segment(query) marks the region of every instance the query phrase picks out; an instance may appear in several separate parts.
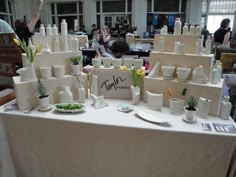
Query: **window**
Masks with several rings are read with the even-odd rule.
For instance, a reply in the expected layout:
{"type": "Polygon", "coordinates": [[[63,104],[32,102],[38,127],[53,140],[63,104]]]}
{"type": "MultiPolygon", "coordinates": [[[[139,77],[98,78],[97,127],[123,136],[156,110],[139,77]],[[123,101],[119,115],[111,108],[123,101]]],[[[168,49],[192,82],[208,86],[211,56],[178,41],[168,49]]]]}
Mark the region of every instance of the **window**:
{"type": "Polygon", "coordinates": [[[103,12],[125,12],[125,0],[121,0],[119,1],[103,1],[103,12]]]}
{"type": "Polygon", "coordinates": [[[69,33],[73,33],[75,30],[79,30],[74,28],[74,21],[77,20],[78,20],[79,25],[79,29],[82,29],[83,23],[83,6],[82,1],[75,1],[73,2],[67,2],[51,3],[51,7],[52,19],[53,24],[57,24],[58,25],[60,31],[60,24],[62,20],[62,19],[66,19],[68,25],[68,29],[69,33]]]}
{"type": "Polygon", "coordinates": [[[5,2],[5,0],[1,2],[0,9],[0,18],[6,21],[12,26],[14,26],[14,21],[13,10],[14,12],[13,5],[13,1],[11,0],[6,0],[5,2]]]}
{"type": "Polygon", "coordinates": [[[157,0],[155,0],[154,3],[154,12],[179,12],[179,0],[165,0],[164,4],[163,1],[157,0]]]}
{"type": "Polygon", "coordinates": [[[234,0],[223,0],[225,1],[219,0],[203,0],[202,3],[202,17],[205,17],[204,24],[205,25],[207,25],[207,29],[208,29],[210,33],[214,33],[220,26],[221,21],[225,18],[229,18],[231,22],[230,21],[230,25],[231,29],[232,29],[234,22],[235,13],[236,9],[236,1],[234,0]]]}

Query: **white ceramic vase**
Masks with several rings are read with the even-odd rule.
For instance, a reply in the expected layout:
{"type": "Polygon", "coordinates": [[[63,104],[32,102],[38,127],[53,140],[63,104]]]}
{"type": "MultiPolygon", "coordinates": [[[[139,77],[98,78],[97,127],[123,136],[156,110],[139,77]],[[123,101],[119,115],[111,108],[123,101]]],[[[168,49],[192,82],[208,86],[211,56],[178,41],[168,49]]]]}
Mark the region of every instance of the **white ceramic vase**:
{"type": "Polygon", "coordinates": [[[192,75],[192,79],[193,83],[206,84],[208,80],[208,77],[204,74],[203,70],[203,66],[201,65],[197,67],[193,70],[192,75]]]}
{"type": "Polygon", "coordinates": [[[179,42],[175,42],[174,47],[174,53],[179,54],[183,54],[184,56],[185,52],[185,48],[184,44],[183,44],[179,42]]]}
{"type": "Polygon", "coordinates": [[[185,113],[185,120],[190,123],[195,123],[197,121],[197,117],[196,114],[198,110],[198,109],[197,107],[195,111],[190,111],[185,108],[187,107],[184,107],[185,113]]]}
{"type": "Polygon", "coordinates": [[[93,74],[92,76],[91,89],[90,87],[91,91],[91,95],[92,94],[96,96],[98,96],[98,76],[97,76],[93,74]]]}
{"type": "Polygon", "coordinates": [[[161,53],[164,52],[164,46],[165,44],[164,37],[160,37],[159,42],[159,44],[160,50],[159,50],[161,53]]]}
{"type": "Polygon", "coordinates": [[[205,44],[205,55],[210,55],[211,53],[211,40],[210,36],[208,36],[205,44]]]}
{"type": "Polygon", "coordinates": [[[222,119],[229,119],[232,106],[232,105],[229,101],[230,96],[229,98],[229,96],[225,96],[222,102],[221,101],[220,110],[219,117],[222,119]]]}
{"type": "Polygon", "coordinates": [[[78,90],[78,102],[81,103],[85,103],[85,92],[84,85],[82,84],[80,84],[78,90]]]}
{"type": "Polygon", "coordinates": [[[53,66],[54,70],[55,77],[58,78],[63,78],[65,73],[65,66],[63,65],[55,65],[57,66],[53,66]]]}
{"type": "Polygon", "coordinates": [[[169,101],[170,114],[177,115],[179,115],[183,113],[184,105],[184,100],[176,98],[170,98],[169,101]]]}
{"type": "Polygon", "coordinates": [[[51,78],[51,67],[40,67],[40,72],[41,76],[43,79],[47,79],[51,78]]]}
{"type": "Polygon", "coordinates": [[[72,70],[72,74],[79,74],[81,72],[80,68],[80,64],[75,65],[71,64],[72,70]]]}
{"type": "Polygon", "coordinates": [[[212,101],[208,99],[201,97],[200,96],[198,103],[198,109],[197,116],[201,117],[202,118],[207,118],[208,114],[210,110],[211,104],[212,101]]]}
{"type": "Polygon", "coordinates": [[[148,91],[146,91],[147,104],[149,108],[159,111],[161,111],[161,109],[163,105],[163,94],[158,94],[152,93],[148,91]]]}
{"type": "Polygon", "coordinates": [[[188,24],[186,22],[184,25],[182,34],[185,35],[187,35],[189,31],[188,24]]]}
{"type": "Polygon", "coordinates": [[[132,104],[134,105],[139,103],[140,101],[140,88],[137,86],[135,86],[131,85],[132,100],[132,104]]]}
{"type": "Polygon", "coordinates": [[[39,104],[39,108],[43,110],[43,109],[47,109],[49,107],[50,103],[49,104],[50,99],[50,95],[46,95],[46,96],[42,98],[39,96],[37,97],[39,104]]]}
{"type": "Polygon", "coordinates": [[[18,69],[16,72],[19,74],[22,82],[35,81],[37,80],[35,70],[34,63],[30,63],[27,67],[18,69]]]}
{"type": "Polygon", "coordinates": [[[198,39],[197,43],[196,41],[196,45],[195,54],[198,55],[202,55],[203,54],[203,50],[202,41],[201,39],[198,39]]]}
{"type": "Polygon", "coordinates": [[[157,78],[159,74],[160,63],[158,62],[156,62],[156,63],[150,72],[149,71],[148,77],[155,78],[157,78]]]}
{"type": "Polygon", "coordinates": [[[61,91],[59,93],[59,99],[60,103],[73,103],[73,95],[71,91],[69,86],[63,86],[61,91]]]}
{"type": "Polygon", "coordinates": [[[189,34],[191,35],[195,35],[196,31],[196,29],[194,25],[195,24],[191,24],[189,34]]]}
{"type": "Polygon", "coordinates": [[[181,30],[182,24],[180,20],[180,18],[176,18],[174,30],[174,35],[181,35],[181,30]]]}

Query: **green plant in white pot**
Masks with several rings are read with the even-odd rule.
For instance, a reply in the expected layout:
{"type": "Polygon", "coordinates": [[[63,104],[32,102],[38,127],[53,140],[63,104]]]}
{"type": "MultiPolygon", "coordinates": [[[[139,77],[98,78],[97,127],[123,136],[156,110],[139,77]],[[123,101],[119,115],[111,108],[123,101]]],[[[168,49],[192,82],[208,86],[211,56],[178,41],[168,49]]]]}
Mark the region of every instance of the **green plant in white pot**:
{"type": "Polygon", "coordinates": [[[190,96],[187,101],[187,106],[184,107],[186,117],[185,118],[186,121],[192,123],[193,123],[197,121],[196,114],[198,110],[197,106],[196,108],[197,104],[197,101],[195,97],[194,96],[190,96]]]}
{"type": "Polygon", "coordinates": [[[44,111],[45,109],[45,111],[49,109],[50,109],[50,105],[49,101],[50,99],[50,95],[48,94],[46,94],[46,89],[42,82],[41,81],[39,77],[37,83],[38,98],[37,96],[39,103],[39,110],[44,111]]]}
{"type": "Polygon", "coordinates": [[[70,58],[72,70],[72,74],[79,74],[81,71],[80,64],[81,56],[75,56],[70,58]]]}

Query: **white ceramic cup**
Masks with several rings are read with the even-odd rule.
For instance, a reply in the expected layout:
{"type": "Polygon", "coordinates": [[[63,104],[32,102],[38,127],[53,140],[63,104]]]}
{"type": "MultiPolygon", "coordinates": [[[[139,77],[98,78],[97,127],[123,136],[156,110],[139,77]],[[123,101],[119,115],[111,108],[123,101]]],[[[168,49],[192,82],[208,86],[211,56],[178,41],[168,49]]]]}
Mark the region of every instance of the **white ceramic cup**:
{"type": "Polygon", "coordinates": [[[121,63],[122,65],[122,60],[120,59],[112,59],[112,64],[114,67],[114,69],[120,69],[121,63]]]}
{"type": "Polygon", "coordinates": [[[93,58],[92,61],[92,65],[93,63],[94,68],[100,68],[101,64],[101,59],[97,58],[93,58]]]}
{"type": "Polygon", "coordinates": [[[133,59],[133,65],[135,69],[141,69],[141,68],[143,65],[143,59],[133,59]]]}
{"type": "Polygon", "coordinates": [[[125,58],[124,61],[124,66],[129,67],[127,68],[131,68],[133,63],[133,59],[131,59],[125,58]]]}
{"type": "Polygon", "coordinates": [[[63,78],[65,73],[65,66],[63,65],[55,65],[54,67],[53,65],[55,77],[59,78],[63,78]]]}
{"type": "Polygon", "coordinates": [[[42,78],[45,79],[49,79],[51,76],[51,67],[40,67],[40,73],[42,78]]]}
{"type": "Polygon", "coordinates": [[[163,77],[170,78],[174,77],[173,76],[173,74],[175,70],[175,66],[169,65],[163,65],[165,66],[161,66],[162,74],[163,72],[163,77]]]}
{"type": "Polygon", "coordinates": [[[187,80],[191,71],[191,68],[177,67],[177,71],[176,71],[178,79],[181,80],[187,80]]]}
{"type": "Polygon", "coordinates": [[[179,115],[183,113],[184,105],[184,100],[176,98],[170,98],[169,101],[170,113],[174,115],[179,115]]]}
{"type": "Polygon", "coordinates": [[[111,67],[112,61],[112,59],[110,58],[102,58],[102,61],[105,68],[107,68],[111,67]]]}

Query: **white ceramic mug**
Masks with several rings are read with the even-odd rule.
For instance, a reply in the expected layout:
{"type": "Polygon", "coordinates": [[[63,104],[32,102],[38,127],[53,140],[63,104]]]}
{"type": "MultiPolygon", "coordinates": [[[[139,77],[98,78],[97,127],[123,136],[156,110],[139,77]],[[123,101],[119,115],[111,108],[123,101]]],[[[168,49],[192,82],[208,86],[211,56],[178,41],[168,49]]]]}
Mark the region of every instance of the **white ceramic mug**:
{"type": "Polygon", "coordinates": [[[122,65],[122,60],[120,59],[112,59],[112,64],[114,67],[114,69],[120,69],[121,63],[122,65]]]}
{"type": "Polygon", "coordinates": [[[105,68],[109,68],[110,67],[112,63],[112,59],[110,58],[102,58],[102,61],[105,68]]]}
{"type": "Polygon", "coordinates": [[[54,68],[55,77],[59,78],[63,78],[65,73],[65,66],[63,65],[55,65],[54,68]]]}
{"type": "Polygon", "coordinates": [[[141,68],[143,65],[143,59],[133,59],[133,65],[135,69],[141,69],[141,68]]]}
{"type": "Polygon", "coordinates": [[[40,67],[40,73],[43,79],[49,79],[51,76],[51,67],[40,67]]]}
{"type": "Polygon", "coordinates": [[[101,64],[101,59],[97,58],[93,58],[92,61],[92,65],[93,63],[94,68],[100,68],[101,64]]]}

